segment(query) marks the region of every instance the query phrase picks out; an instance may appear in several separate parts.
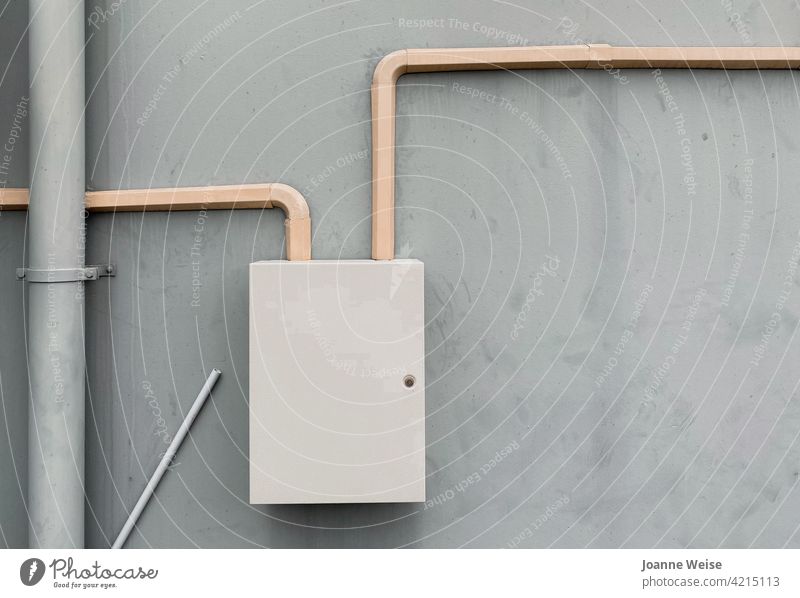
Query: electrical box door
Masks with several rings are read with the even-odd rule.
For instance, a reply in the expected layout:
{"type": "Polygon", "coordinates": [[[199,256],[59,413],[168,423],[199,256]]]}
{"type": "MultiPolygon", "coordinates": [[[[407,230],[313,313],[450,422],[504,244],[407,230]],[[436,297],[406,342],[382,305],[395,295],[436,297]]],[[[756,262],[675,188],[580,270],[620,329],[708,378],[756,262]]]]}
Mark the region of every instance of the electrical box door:
{"type": "Polygon", "coordinates": [[[249,401],[250,463],[250,500],[251,504],[417,502],[425,501],[425,473],[424,270],[422,262],[407,259],[387,261],[360,260],[266,261],[250,264],[250,384],[249,401]]]}

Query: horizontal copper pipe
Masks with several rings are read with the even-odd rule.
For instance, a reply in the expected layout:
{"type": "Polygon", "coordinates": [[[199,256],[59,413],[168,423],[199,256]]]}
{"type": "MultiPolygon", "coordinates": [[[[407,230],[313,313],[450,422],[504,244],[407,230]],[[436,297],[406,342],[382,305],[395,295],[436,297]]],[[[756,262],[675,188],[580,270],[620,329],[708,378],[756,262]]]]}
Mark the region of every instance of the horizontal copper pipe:
{"type": "Polygon", "coordinates": [[[29,194],[28,189],[22,188],[0,188],[0,209],[13,211],[20,210],[27,210],[29,201],[29,194]]]}
{"type": "Polygon", "coordinates": [[[383,58],[376,68],[371,91],[373,164],[372,187],[372,257],[377,260],[393,260],[395,244],[394,217],[395,195],[395,135],[396,85],[399,78],[407,73],[471,70],[557,69],[642,68],[691,69],[800,69],[800,47],[615,47],[607,45],[571,45],[564,46],[486,48],[414,49],[396,51],[383,58]]]}
{"type": "MultiPolygon", "coordinates": [[[[125,190],[99,191],[87,192],[85,200],[86,209],[90,212],[186,211],[193,210],[248,209],[281,208],[286,215],[285,226],[287,259],[291,261],[311,260],[311,226],[308,205],[302,195],[294,188],[284,184],[265,184],[125,190]]],[[[0,189],[0,210],[25,210],[28,206],[28,189],[0,189]]]]}

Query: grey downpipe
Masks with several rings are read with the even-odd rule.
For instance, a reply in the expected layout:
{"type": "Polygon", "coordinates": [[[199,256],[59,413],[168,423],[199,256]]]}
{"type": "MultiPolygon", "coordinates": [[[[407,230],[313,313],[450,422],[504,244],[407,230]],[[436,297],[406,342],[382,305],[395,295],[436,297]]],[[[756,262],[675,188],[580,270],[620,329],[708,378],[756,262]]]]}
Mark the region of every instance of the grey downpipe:
{"type": "Polygon", "coordinates": [[[82,272],[84,261],[85,129],[84,0],[29,0],[30,162],[30,200],[27,236],[27,350],[29,381],[28,495],[29,541],[31,548],[82,548],[84,544],[84,456],[85,396],[84,307],[82,272]]]}

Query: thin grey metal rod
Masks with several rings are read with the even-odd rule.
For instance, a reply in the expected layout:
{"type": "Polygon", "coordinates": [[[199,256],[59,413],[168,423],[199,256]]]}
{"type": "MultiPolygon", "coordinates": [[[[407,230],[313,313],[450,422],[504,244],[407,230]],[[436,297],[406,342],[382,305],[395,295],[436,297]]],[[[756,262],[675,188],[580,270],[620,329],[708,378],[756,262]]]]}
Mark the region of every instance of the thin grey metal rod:
{"type": "MultiPolygon", "coordinates": [[[[26,342],[29,382],[28,487],[29,543],[32,548],[82,548],[84,544],[84,444],[85,412],[84,283],[78,280],[61,281],[54,275],[41,282],[27,283],[27,331],[26,342]]],[[[30,170],[30,198],[25,266],[45,272],[84,267],[85,121],[84,0],[29,0],[30,170]]],[[[0,284],[10,284],[7,278],[0,284]]]]}
{"type": "Polygon", "coordinates": [[[123,547],[130,533],[136,524],[143,511],[180,447],[194,421],[210,394],[221,374],[220,370],[215,368],[212,371],[160,462],[112,546],[113,549],[119,549],[123,547]]]}

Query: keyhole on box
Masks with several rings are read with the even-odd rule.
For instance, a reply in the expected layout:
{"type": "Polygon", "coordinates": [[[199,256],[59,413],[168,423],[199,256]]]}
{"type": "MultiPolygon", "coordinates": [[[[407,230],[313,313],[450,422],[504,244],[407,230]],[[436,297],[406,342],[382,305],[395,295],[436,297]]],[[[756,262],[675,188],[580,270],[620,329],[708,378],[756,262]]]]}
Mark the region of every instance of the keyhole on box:
{"type": "Polygon", "coordinates": [[[412,375],[408,375],[404,377],[403,382],[404,386],[409,389],[414,387],[416,380],[414,376],[412,375]]]}

